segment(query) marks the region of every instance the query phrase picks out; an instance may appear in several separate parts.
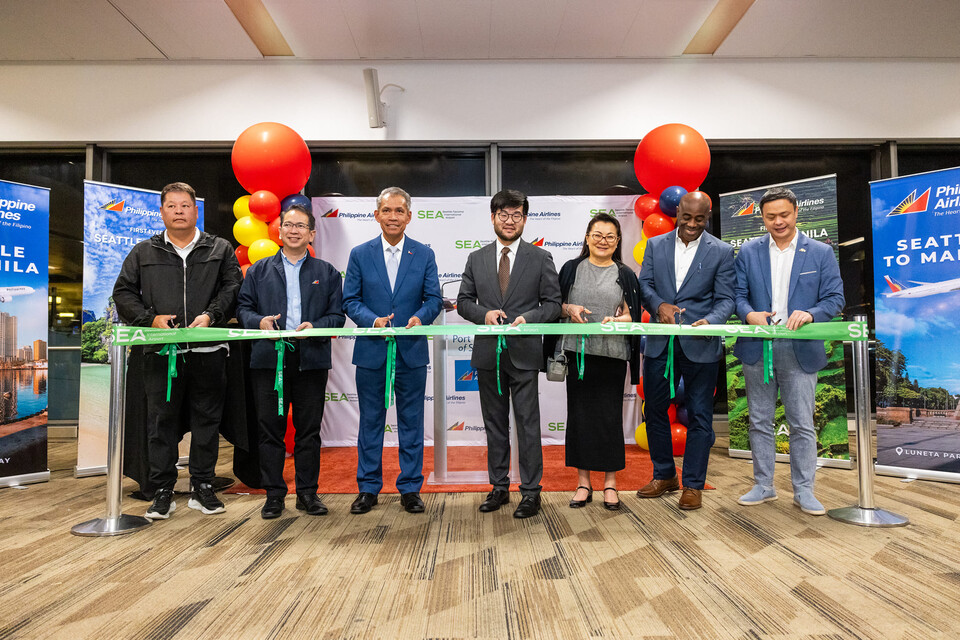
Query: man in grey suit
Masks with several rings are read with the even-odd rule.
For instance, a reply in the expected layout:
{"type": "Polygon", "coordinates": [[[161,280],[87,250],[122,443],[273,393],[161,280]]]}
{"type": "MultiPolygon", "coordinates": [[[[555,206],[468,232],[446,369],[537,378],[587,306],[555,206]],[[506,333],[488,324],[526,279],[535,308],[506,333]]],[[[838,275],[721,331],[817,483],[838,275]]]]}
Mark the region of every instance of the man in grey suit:
{"type": "MultiPolygon", "coordinates": [[[[526,519],[539,513],[542,470],[538,379],[543,361],[541,336],[509,336],[499,359],[499,378],[501,390],[498,390],[497,349],[498,339],[494,336],[478,336],[474,342],[471,364],[477,369],[481,408],[487,440],[489,478],[493,488],[479,508],[481,512],[495,511],[509,501],[509,409],[512,395],[518,438],[522,499],[513,516],[526,519]]],[[[521,239],[529,208],[527,196],[516,190],[503,190],[491,199],[491,218],[497,240],[469,254],[463,274],[456,308],[462,317],[476,324],[512,324],[552,322],[560,315],[561,297],[558,276],[550,253],[521,239]]]]}
{"type": "MultiPolygon", "coordinates": [[[[710,218],[711,202],[707,194],[696,190],[683,196],[678,207],[676,231],[649,239],[643,259],[639,279],[643,306],[662,324],[690,323],[694,326],[725,323],[735,309],[735,276],[733,248],[703,230],[710,218]]],[[[683,490],[679,502],[679,509],[691,510],[700,508],[710,450],[715,440],[713,428],[713,399],[719,362],[723,356],[723,342],[721,337],[682,336],[675,340],[673,362],[676,384],[683,377],[685,383],[689,420],[683,464],[683,490]]],[[[654,468],[654,479],[637,492],[639,498],[652,498],[680,489],[672,449],[671,427],[667,414],[670,403],[670,381],[665,379],[670,337],[650,335],[646,338],[643,366],[643,383],[646,402],[645,412],[649,449],[654,468]]]]}

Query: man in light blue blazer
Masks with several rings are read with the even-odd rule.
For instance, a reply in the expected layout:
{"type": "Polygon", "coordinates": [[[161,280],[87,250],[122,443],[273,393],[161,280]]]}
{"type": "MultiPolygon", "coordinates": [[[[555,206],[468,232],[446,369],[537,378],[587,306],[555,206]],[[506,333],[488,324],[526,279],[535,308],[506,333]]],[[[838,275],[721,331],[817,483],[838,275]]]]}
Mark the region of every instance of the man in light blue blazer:
{"type": "MultiPolygon", "coordinates": [[[[378,196],[375,217],[382,229],[381,235],[351,250],[346,271],[343,292],[343,307],[346,315],[360,327],[384,327],[389,325],[408,328],[429,324],[441,313],[442,301],[435,255],[431,248],[404,235],[411,218],[411,197],[402,189],[389,187],[378,196]]],[[[426,508],[419,494],[423,481],[424,394],[429,356],[426,336],[396,338],[397,353],[394,385],[398,422],[400,474],[396,482],[403,508],[410,513],[421,513],[426,508]]],[[[382,452],[386,414],[384,399],[386,387],[385,371],[387,355],[386,339],[379,337],[361,337],[356,339],[353,354],[360,412],[357,479],[359,494],[351,507],[351,514],[368,513],[377,502],[382,485],[382,452]]]]}
{"type": "MultiPolygon", "coordinates": [[[[734,311],[734,260],[732,247],[704,231],[710,217],[712,203],[708,195],[697,190],[684,195],[678,206],[676,230],[648,240],[639,275],[642,303],[656,321],[662,324],[724,324],[734,311]]],[[[674,361],[676,385],[683,378],[685,382],[689,420],[683,464],[683,489],[678,507],[688,511],[700,508],[710,450],[715,440],[713,425],[713,401],[719,363],[723,357],[723,342],[721,337],[682,336],[675,339],[674,361]]],[[[649,449],[654,468],[654,479],[637,492],[639,498],[654,498],[680,488],[672,451],[672,438],[668,412],[670,401],[670,382],[664,376],[669,356],[669,337],[649,335],[645,341],[643,382],[646,407],[645,412],[649,449]]]]}
{"type": "MultiPolygon", "coordinates": [[[[759,203],[763,222],[768,233],[743,244],[735,262],[737,278],[736,312],[741,321],[754,325],[781,324],[794,331],[809,322],[827,322],[842,312],[845,303],[840,272],[832,248],[797,231],[797,197],[788,189],[776,187],[765,192],[759,203]]],[[[774,413],[778,390],[783,403],[790,432],[791,475],[795,505],[809,515],[823,515],[827,512],[813,494],[817,454],[817,444],[813,418],[818,371],[827,364],[824,342],[815,340],[772,340],[773,374],[764,383],[763,339],[738,338],[734,353],[742,361],[749,409],[749,435],[751,444],[755,486],[737,501],[742,505],[751,506],[778,499],[773,484],[775,457],[774,413]]]]}

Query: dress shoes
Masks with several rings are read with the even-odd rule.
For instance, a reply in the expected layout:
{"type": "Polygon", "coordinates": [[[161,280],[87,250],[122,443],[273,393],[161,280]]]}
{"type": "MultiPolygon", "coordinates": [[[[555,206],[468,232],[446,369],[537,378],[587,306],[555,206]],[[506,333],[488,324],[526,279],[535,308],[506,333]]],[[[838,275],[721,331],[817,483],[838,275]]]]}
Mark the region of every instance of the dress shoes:
{"type": "Polygon", "coordinates": [[[679,480],[676,475],[669,479],[654,479],[636,492],[638,498],[656,498],[668,492],[677,491],[680,487],[679,480]]]}
{"type": "Polygon", "coordinates": [[[514,518],[520,518],[520,519],[532,517],[539,513],[541,502],[539,495],[535,496],[527,496],[523,497],[513,515],[514,518]]]}
{"type": "Polygon", "coordinates": [[[268,496],[261,510],[261,517],[265,520],[278,518],[281,515],[285,508],[283,496],[268,496]]]}
{"type": "Polygon", "coordinates": [[[499,510],[501,506],[509,502],[509,492],[501,489],[495,489],[489,493],[479,507],[479,512],[491,512],[499,510]]]}
{"type": "Polygon", "coordinates": [[[679,502],[679,508],[682,510],[695,510],[701,508],[702,504],[702,490],[685,487],[682,492],[679,502]]]}
{"type": "Polygon", "coordinates": [[[604,492],[604,499],[603,504],[605,509],[613,511],[619,510],[621,506],[617,489],[613,487],[608,487],[603,490],[604,492]],[[606,500],[607,491],[612,491],[615,498],[616,496],[616,501],[610,502],[606,500]]]}
{"type": "Polygon", "coordinates": [[[372,508],[374,506],[378,504],[378,500],[377,495],[365,492],[361,492],[351,505],[350,512],[353,514],[363,514],[369,512],[372,508]]]}
{"type": "Polygon", "coordinates": [[[327,515],[328,509],[315,493],[297,493],[296,509],[304,511],[309,515],[313,515],[318,516],[323,515],[327,515]]]}
{"type": "Polygon", "coordinates": [[[592,502],[593,498],[593,491],[591,487],[581,485],[577,487],[578,492],[581,489],[586,490],[588,493],[586,499],[582,500],[571,499],[569,503],[569,508],[582,508],[586,506],[586,504],[592,502]]]}
{"type": "Polygon", "coordinates": [[[417,492],[409,492],[407,493],[401,494],[400,499],[401,504],[408,513],[423,513],[425,510],[425,504],[417,492]]]}

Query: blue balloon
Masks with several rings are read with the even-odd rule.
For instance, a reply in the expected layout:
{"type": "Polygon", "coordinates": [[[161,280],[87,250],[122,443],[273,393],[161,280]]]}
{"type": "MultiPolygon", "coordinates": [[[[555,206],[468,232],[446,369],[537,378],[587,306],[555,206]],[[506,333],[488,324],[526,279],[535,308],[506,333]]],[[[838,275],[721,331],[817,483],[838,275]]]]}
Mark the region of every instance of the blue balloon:
{"type": "Polygon", "coordinates": [[[282,199],[281,204],[281,210],[285,211],[294,205],[299,205],[305,208],[312,214],[312,204],[309,198],[300,194],[291,194],[282,199]]]}
{"type": "Polygon", "coordinates": [[[663,190],[659,199],[659,208],[665,214],[672,217],[676,217],[678,206],[681,198],[689,192],[681,186],[672,186],[663,190]]]}
{"type": "Polygon", "coordinates": [[[685,426],[689,427],[689,417],[687,408],[684,406],[678,406],[677,411],[677,422],[685,426]]]}
{"type": "Polygon", "coordinates": [[[675,396],[672,402],[678,405],[682,405],[685,401],[685,386],[684,379],[681,377],[679,381],[677,382],[675,390],[675,396]]]}

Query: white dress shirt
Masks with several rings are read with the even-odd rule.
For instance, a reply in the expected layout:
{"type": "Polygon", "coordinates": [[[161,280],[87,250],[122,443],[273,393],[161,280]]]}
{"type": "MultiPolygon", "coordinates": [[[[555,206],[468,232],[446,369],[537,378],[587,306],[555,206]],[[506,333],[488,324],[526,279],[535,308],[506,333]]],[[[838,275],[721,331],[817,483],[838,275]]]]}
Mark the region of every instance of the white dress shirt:
{"type": "Polygon", "coordinates": [[[781,324],[785,324],[789,316],[788,309],[788,299],[790,279],[800,231],[796,231],[793,238],[785,249],[780,250],[772,236],[769,241],[769,252],[771,268],[771,277],[772,311],[774,315],[771,319],[771,323],[779,320],[781,324]]]}
{"type": "Polygon", "coordinates": [[[676,289],[679,290],[691,266],[703,235],[694,240],[686,244],[680,238],[678,233],[675,243],[675,263],[676,289]]]}
{"type": "Polygon", "coordinates": [[[504,244],[500,238],[498,237],[496,241],[497,248],[496,262],[498,266],[502,255],[502,251],[505,247],[509,249],[508,254],[508,259],[510,272],[511,274],[514,265],[516,256],[517,240],[515,240],[508,244],[504,244]]]}

